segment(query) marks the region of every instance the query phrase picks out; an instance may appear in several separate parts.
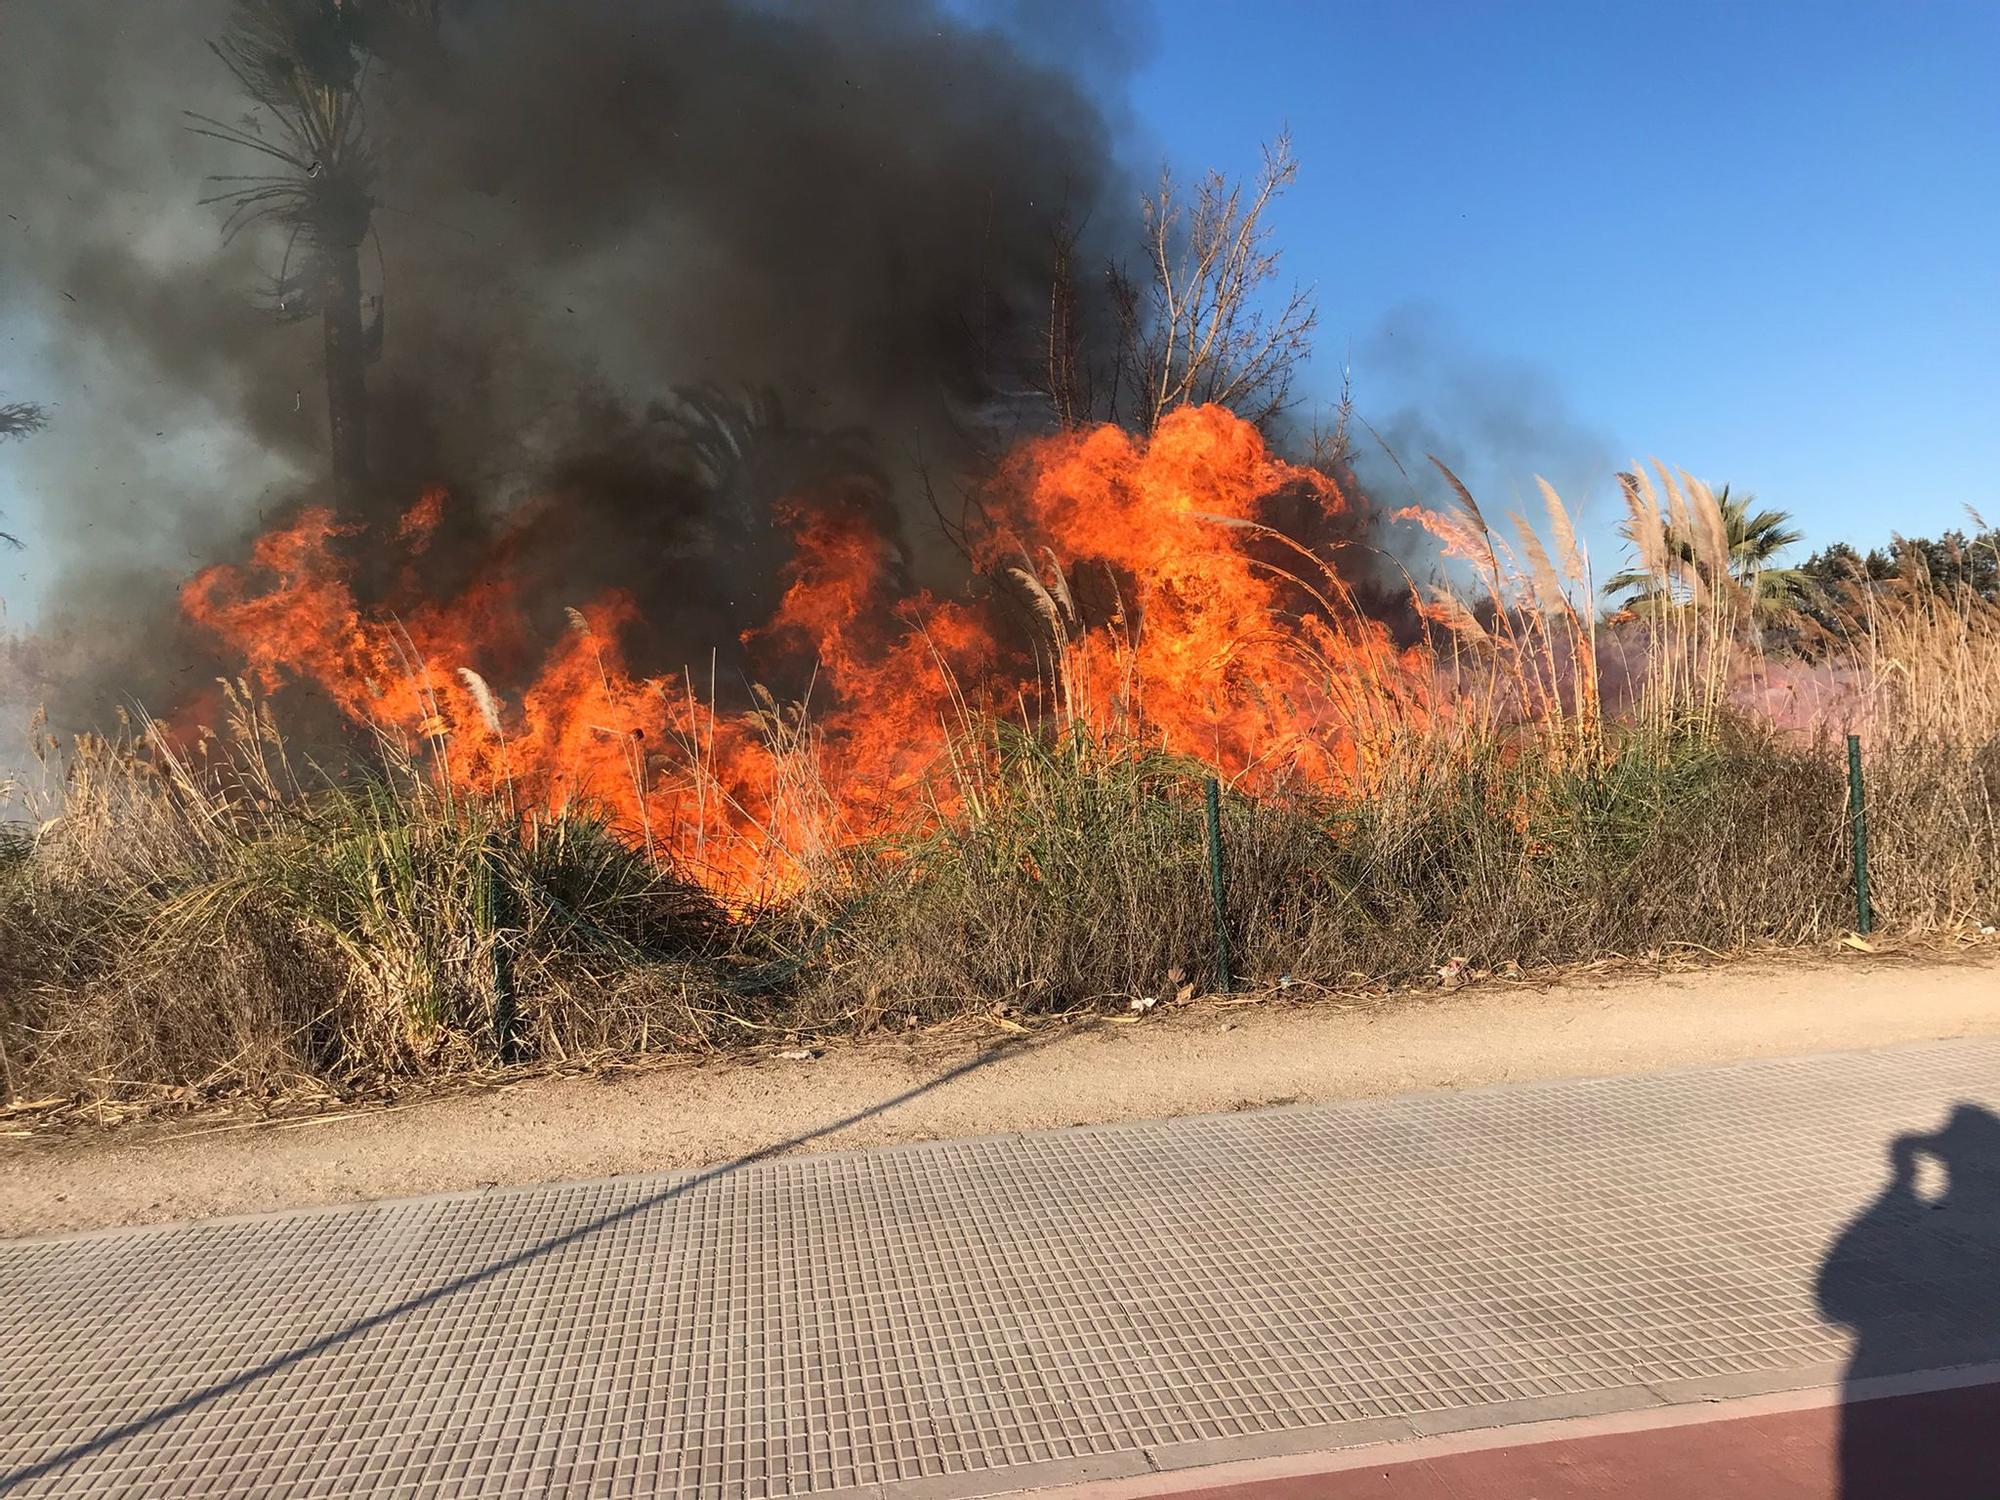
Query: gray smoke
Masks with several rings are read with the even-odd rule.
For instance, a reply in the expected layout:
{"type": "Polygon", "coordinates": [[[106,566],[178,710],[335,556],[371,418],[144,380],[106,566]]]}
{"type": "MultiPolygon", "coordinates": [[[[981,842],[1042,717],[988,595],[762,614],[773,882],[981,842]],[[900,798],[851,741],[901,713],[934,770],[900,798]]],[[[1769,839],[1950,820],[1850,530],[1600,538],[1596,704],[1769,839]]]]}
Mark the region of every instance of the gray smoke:
{"type": "MultiPolygon", "coordinates": [[[[1511,509],[1540,524],[1543,512],[1532,481],[1537,474],[1549,480],[1573,511],[1586,510],[1591,498],[1612,494],[1617,464],[1609,438],[1578,417],[1551,375],[1531,362],[1480,352],[1434,309],[1412,304],[1391,311],[1353,351],[1356,383],[1366,396],[1389,391],[1401,399],[1366,401],[1370,431],[1356,434],[1356,470],[1383,512],[1416,502],[1449,510],[1456,504],[1428,457],[1435,454],[1465,482],[1495,525],[1511,509]]],[[[1405,526],[1397,537],[1384,539],[1414,566],[1423,564],[1421,535],[1405,526]]],[[[1578,523],[1595,527],[1600,518],[1585,514],[1578,523]]]]}
{"type": "MultiPolygon", "coordinates": [[[[801,486],[877,512],[920,574],[941,554],[929,505],[983,454],[1033,421],[1051,232],[1060,218],[1088,223],[1093,257],[1131,234],[1112,129],[1074,76],[926,0],[811,3],[464,0],[448,7],[438,46],[372,73],[367,104],[381,159],[375,239],[363,248],[366,290],[381,299],[383,351],[369,371],[373,516],[392,515],[434,482],[454,489],[455,517],[424,564],[440,593],[487,553],[493,520],[529,503],[535,520],[508,558],[552,617],[608,584],[632,590],[655,628],[641,663],[671,667],[761,619],[783,551],[769,505],[801,486]]],[[[184,110],[237,121],[248,108],[206,43],[226,25],[228,0],[39,0],[0,11],[0,229],[0,327],[34,354],[5,385],[53,404],[54,426],[8,456],[27,498],[8,528],[27,533],[51,581],[15,670],[74,719],[129,693],[163,708],[218,666],[174,621],[172,591],[199,564],[240,555],[247,534],[326,493],[318,321],[284,322],[264,297],[286,249],[268,228],[225,242],[205,177],[258,170],[244,154],[187,132],[184,110]]],[[[1129,39],[1103,25],[1104,47],[1088,67],[1116,71],[1129,39]]]]}

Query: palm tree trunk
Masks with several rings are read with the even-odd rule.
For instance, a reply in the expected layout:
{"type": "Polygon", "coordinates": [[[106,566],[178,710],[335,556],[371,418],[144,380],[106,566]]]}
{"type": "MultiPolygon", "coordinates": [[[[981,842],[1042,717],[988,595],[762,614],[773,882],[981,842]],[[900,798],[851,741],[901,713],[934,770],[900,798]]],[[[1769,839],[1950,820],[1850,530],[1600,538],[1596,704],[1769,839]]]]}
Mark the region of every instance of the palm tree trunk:
{"type": "Polygon", "coordinates": [[[338,507],[349,512],[361,507],[367,483],[368,457],[365,371],[367,360],[362,322],[359,244],[328,247],[322,310],[332,481],[338,507]]]}

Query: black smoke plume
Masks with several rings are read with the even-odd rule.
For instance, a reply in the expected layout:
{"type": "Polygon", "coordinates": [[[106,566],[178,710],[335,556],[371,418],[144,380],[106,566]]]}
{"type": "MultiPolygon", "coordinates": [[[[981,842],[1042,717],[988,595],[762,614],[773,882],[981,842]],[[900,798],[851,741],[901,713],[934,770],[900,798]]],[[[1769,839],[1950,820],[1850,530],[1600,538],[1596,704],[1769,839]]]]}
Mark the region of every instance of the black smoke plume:
{"type": "MultiPolygon", "coordinates": [[[[792,5],[711,0],[446,0],[433,30],[357,52],[374,164],[372,230],[360,252],[373,359],[367,369],[368,485],[347,507],[378,526],[436,483],[453,491],[452,518],[422,561],[440,594],[458,584],[504,522],[520,532],[505,554],[548,621],[609,585],[631,591],[650,627],[634,665],[667,669],[732,641],[767,614],[785,549],[771,506],[802,487],[880,513],[917,575],[942,563],[931,506],[986,454],[1036,422],[1054,229],[1081,223],[1093,260],[1132,234],[1113,133],[1094,97],[1125,42],[1106,24],[1101,58],[1073,27],[1093,89],[990,28],[923,0],[818,0],[792,5]]],[[[301,504],[330,502],[320,330],[293,305],[298,248],[270,221],[225,238],[215,178],[261,170],[253,154],[188,128],[195,115],[234,129],[257,123],[211,42],[226,35],[240,0],[40,0],[1,14],[0,323],[29,373],[6,382],[53,403],[55,422],[15,457],[28,492],[21,524],[53,577],[15,671],[74,722],[129,694],[165,711],[224,667],[175,617],[173,590],[198,565],[240,557],[247,538],[301,504]]],[[[428,6],[388,0],[265,0],[329,24],[428,6]]]]}

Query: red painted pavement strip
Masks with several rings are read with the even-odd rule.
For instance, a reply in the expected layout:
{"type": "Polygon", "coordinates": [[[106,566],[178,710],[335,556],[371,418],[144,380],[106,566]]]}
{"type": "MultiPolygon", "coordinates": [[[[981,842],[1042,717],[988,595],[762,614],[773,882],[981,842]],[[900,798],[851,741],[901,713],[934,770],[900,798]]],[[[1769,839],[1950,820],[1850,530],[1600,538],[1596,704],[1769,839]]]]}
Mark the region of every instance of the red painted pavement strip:
{"type": "Polygon", "coordinates": [[[1638,1500],[1992,1500],[2000,1496],[2000,1384],[1982,1385],[1665,1427],[1446,1453],[1415,1460],[1173,1492],[1174,1500],[1549,1500],[1616,1495],[1638,1500]]]}
{"type": "Polygon", "coordinates": [[[1864,1378],[1846,1387],[1809,1387],[1698,1404],[1677,1404],[1386,1441],[1372,1446],[1305,1451],[1033,1490],[1015,1500],[1477,1500],[1573,1500],[1586,1496],[1629,1496],[1636,1500],[1963,1500],[2000,1500],[2000,1363],[1864,1378]]]}

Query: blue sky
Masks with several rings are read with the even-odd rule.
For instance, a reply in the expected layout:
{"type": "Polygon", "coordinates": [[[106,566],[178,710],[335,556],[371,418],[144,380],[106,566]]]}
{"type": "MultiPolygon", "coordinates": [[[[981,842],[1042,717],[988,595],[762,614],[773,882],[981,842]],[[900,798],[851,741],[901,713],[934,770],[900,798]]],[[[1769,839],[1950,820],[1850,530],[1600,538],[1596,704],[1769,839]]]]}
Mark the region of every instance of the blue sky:
{"type": "Polygon", "coordinates": [[[1586,488],[1605,554],[1612,501],[1609,464],[1651,454],[1796,512],[1810,539],[1870,542],[1962,524],[1967,502],[2000,522],[1991,435],[2000,402],[2000,5],[1879,4],[1219,3],[1159,0],[1129,90],[1144,153],[1184,168],[1252,169],[1258,142],[1288,123],[1303,174],[1276,223],[1291,273],[1316,285],[1323,313],[1316,387],[1334,387],[1345,355],[1366,412],[1429,409],[1425,429],[1461,439],[1482,487],[1523,495],[1538,467],[1565,489],[1586,488]]]}

